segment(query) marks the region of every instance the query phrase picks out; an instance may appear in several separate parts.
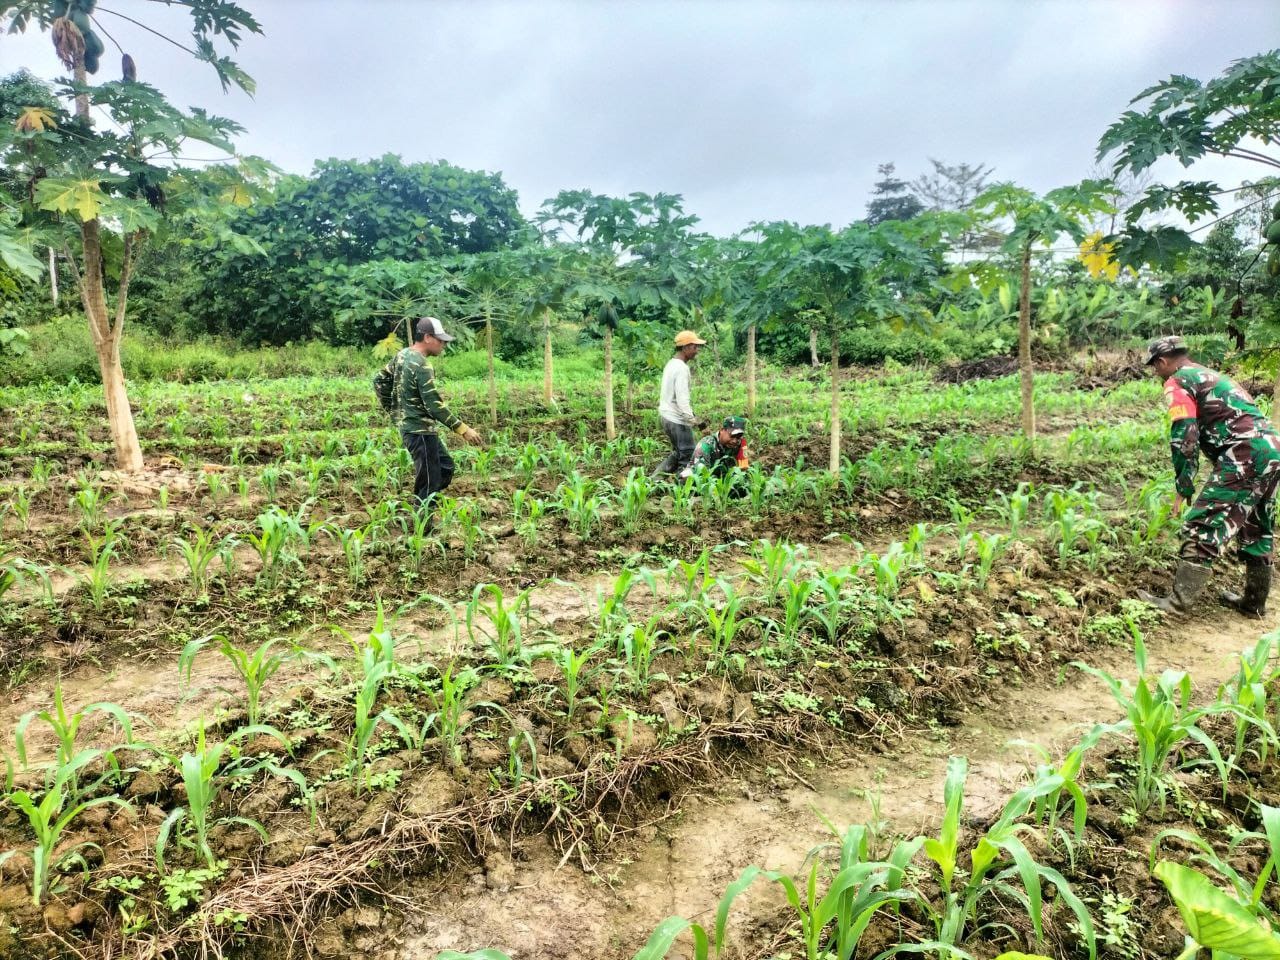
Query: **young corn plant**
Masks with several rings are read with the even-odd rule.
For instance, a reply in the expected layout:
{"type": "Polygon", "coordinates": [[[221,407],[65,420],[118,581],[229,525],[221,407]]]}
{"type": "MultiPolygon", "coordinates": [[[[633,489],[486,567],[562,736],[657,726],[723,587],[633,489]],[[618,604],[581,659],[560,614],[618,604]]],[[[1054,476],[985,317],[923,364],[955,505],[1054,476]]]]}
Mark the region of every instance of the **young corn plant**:
{"type": "Polygon", "coordinates": [[[1136,766],[1132,788],[1133,809],[1141,817],[1157,803],[1163,810],[1168,788],[1168,768],[1171,761],[1190,741],[1200,745],[1219,776],[1225,791],[1230,769],[1214,741],[1198,724],[1207,717],[1225,713],[1263,731],[1265,735],[1274,738],[1275,732],[1270,723],[1233,704],[1215,703],[1196,708],[1191,705],[1192,690],[1190,676],[1184,671],[1166,670],[1157,678],[1147,672],[1147,651],[1140,631],[1131,619],[1128,626],[1134,639],[1135,658],[1139,676],[1132,686],[1103,670],[1077,661],[1072,665],[1105,683],[1126,717],[1112,727],[1117,731],[1130,733],[1136,739],[1136,766]]]}
{"type": "Polygon", "coordinates": [[[111,589],[113,578],[110,568],[112,561],[116,555],[116,529],[109,524],[104,527],[102,537],[96,537],[91,534],[85,534],[88,544],[89,564],[88,573],[81,578],[92,607],[99,614],[104,611],[111,589]]]}
{"type": "Polygon", "coordinates": [[[478,584],[466,606],[465,619],[468,636],[472,643],[484,647],[497,666],[508,669],[521,667],[528,663],[531,653],[525,646],[525,633],[531,618],[531,600],[532,588],[527,588],[508,600],[500,586],[493,584],[478,584]]]}
{"type": "Polygon", "coordinates": [[[468,692],[479,684],[481,678],[474,668],[466,668],[455,673],[456,664],[452,663],[445,668],[437,670],[437,678],[433,681],[426,681],[419,677],[432,709],[429,720],[437,731],[444,759],[456,767],[462,764],[462,735],[477,716],[476,711],[487,708],[497,711],[499,707],[487,701],[470,702],[467,697],[468,692]]]}
{"type": "Polygon", "coordinates": [[[858,609],[859,599],[846,593],[846,587],[854,579],[854,571],[846,566],[835,570],[818,572],[811,580],[813,587],[809,600],[808,616],[820,629],[824,641],[833,646],[837,644],[843,626],[858,609]]]}
{"type": "Polygon", "coordinates": [[[516,533],[527,548],[537,547],[539,533],[539,523],[546,514],[547,506],[545,501],[534,496],[529,489],[518,489],[512,492],[513,522],[516,533]]]}
{"type": "Polygon", "coordinates": [[[783,580],[781,587],[782,615],[780,619],[768,621],[769,632],[777,639],[779,647],[789,660],[795,659],[800,647],[800,640],[811,618],[809,603],[809,598],[814,589],[814,581],[806,578],[802,580],[783,580]]]}
{"type": "Polygon", "coordinates": [[[326,525],[325,531],[340,544],[346,567],[348,581],[353,588],[362,585],[366,578],[365,558],[367,546],[371,541],[372,524],[368,527],[344,528],[337,525],[326,525]]]}
{"type": "Polygon", "coordinates": [[[801,576],[808,567],[807,548],[802,545],[793,545],[784,541],[775,543],[767,539],[759,539],[752,546],[752,556],[741,561],[743,569],[765,588],[764,600],[771,604],[777,601],[786,584],[801,576]]]}
{"type": "Polygon", "coordinates": [[[1034,494],[1034,485],[1022,481],[1012,493],[996,491],[996,502],[989,507],[999,521],[1009,527],[1008,536],[1013,539],[1017,539],[1030,514],[1031,504],[1034,494]]]}
{"type": "Polygon", "coordinates": [[[280,731],[265,725],[247,726],[236,731],[219,744],[207,743],[205,723],[202,717],[196,728],[196,741],[191,751],[167,758],[182,780],[186,804],[173,809],[160,825],[154,849],[156,863],[160,874],[167,872],[165,855],[171,840],[193,851],[204,860],[208,868],[216,868],[217,858],[209,842],[209,831],[217,824],[239,824],[252,828],[265,842],[269,839],[265,828],[256,821],[242,816],[216,817],[215,813],[222,792],[229,782],[263,773],[290,780],[305,798],[310,794],[305,779],[297,769],[281,766],[269,759],[244,757],[236,742],[250,737],[265,736],[276,739],[287,752],[290,743],[280,731]]]}
{"type": "Polygon", "coordinates": [[[694,560],[686,561],[679,558],[673,558],[666,567],[665,574],[668,584],[681,590],[686,603],[701,602],[715,579],[710,571],[711,548],[704,548],[694,560]]]}
{"type": "Polygon", "coordinates": [[[188,582],[191,588],[192,595],[198,597],[207,595],[208,587],[211,578],[210,569],[215,560],[225,557],[227,551],[234,548],[235,542],[233,537],[216,538],[212,531],[204,528],[195,528],[189,538],[175,537],[171,542],[172,547],[180,554],[188,570],[188,582]]]}
{"type": "Polygon", "coordinates": [[[696,615],[700,615],[704,622],[693,633],[693,643],[704,638],[708,670],[713,673],[723,671],[729,663],[729,657],[735,641],[742,630],[757,624],[755,618],[743,614],[745,599],[737,593],[732,581],[722,578],[715,581],[722,595],[723,600],[691,604],[696,615]]]}
{"type": "Polygon", "coordinates": [[[395,668],[383,660],[367,666],[356,689],[352,733],[345,746],[345,769],[357,793],[370,789],[368,766],[375,744],[374,736],[383,725],[393,728],[407,745],[415,741],[414,734],[390,707],[377,711],[377,702],[387,681],[397,675],[395,668]]]}
{"type": "Polygon", "coordinates": [[[191,640],[184,646],[179,659],[179,671],[186,686],[190,686],[194,662],[199,653],[212,645],[232,666],[244,685],[247,720],[251,726],[260,724],[263,692],[268,681],[288,662],[299,659],[319,660],[326,663],[332,672],[337,673],[337,664],[327,656],[309,651],[279,638],[269,639],[255,648],[239,647],[225,635],[215,634],[191,640]]]}
{"type": "Polygon", "coordinates": [[[1207,867],[1227,882],[1231,895],[1255,917],[1265,920],[1274,929],[1280,931],[1280,917],[1267,901],[1267,885],[1275,876],[1277,859],[1280,855],[1280,808],[1259,804],[1258,813],[1263,831],[1245,830],[1233,837],[1224,857],[1220,856],[1212,844],[1197,833],[1176,828],[1160,831],[1151,843],[1150,868],[1154,873],[1162,842],[1175,839],[1179,845],[1193,851],[1186,863],[1207,867]],[[1256,879],[1246,878],[1238,869],[1239,859],[1232,856],[1242,846],[1258,846],[1262,846],[1257,855],[1263,860],[1256,879]]]}
{"type": "Polygon", "coordinates": [[[564,715],[566,723],[572,723],[574,714],[582,700],[584,686],[595,671],[588,668],[589,663],[603,649],[597,644],[578,652],[567,646],[556,648],[549,657],[560,671],[564,704],[564,715]]]}
{"type": "Polygon", "coordinates": [[[297,517],[286,513],[273,504],[256,518],[258,533],[248,532],[246,539],[258,555],[261,565],[258,582],[266,588],[275,588],[287,567],[298,562],[293,549],[295,544],[306,542],[308,536],[297,517]]]}
{"type": "Polygon", "coordinates": [[[859,567],[871,572],[874,578],[878,612],[882,616],[889,616],[897,620],[901,619],[901,615],[894,602],[899,591],[901,578],[908,565],[908,558],[901,542],[893,541],[882,554],[868,553],[861,559],[859,567]]]}
{"type": "Polygon", "coordinates": [[[823,894],[819,898],[819,849],[809,856],[812,861],[802,889],[799,880],[778,872],[762,872],[762,876],[780,885],[799,924],[806,960],[850,960],[868,926],[881,909],[894,909],[905,902],[919,900],[918,894],[903,886],[907,866],[920,845],[919,841],[897,845],[889,861],[877,861],[870,858],[867,826],[857,825],[850,828],[841,838],[838,864],[830,876],[823,894]],[[827,929],[832,929],[831,941],[823,942],[827,929]]]}
{"type": "Polygon", "coordinates": [[[672,501],[671,512],[671,519],[675,522],[691,528],[697,527],[697,520],[695,512],[696,490],[694,478],[690,477],[680,481],[670,482],[669,489],[672,501]]]}
{"type": "Polygon", "coordinates": [[[1186,946],[1178,956],[1178,960],[1195,960],[1202,949],[1209,949],[1212,958],[1247,958],[1251,960],[1280,956],[1280,932],[1274,923],[1264,924],[1261,917],[1238,898],[1226,893],[1208,877],[1193,868],[1167,860],[1158,862],[1153,872],[1155,877],[1164,883],[1186,926],[1194,935],[1186,937],[1186,946]]]}
{"type": "Polygon", "coordinates": [[[663,614],[656,614],[643,623],[628,623],[621,631],[618,640],[624,672],[628,675],[631,688],[638,693],[646,693],[654,680],[667,680],[667,675],[653,672],[654,664],[658,656],[672,648],[663,641],[670,635],[659,626],[663,614]]]}
{"type": "Polygon", "coordinates": [[[944,814],[938,836],[923,838],[923,851],[936,870],[931,877],[941,889],[941,903],[934,903],[922,894],[918,899],[933,922],[935,937],[932,946],[954,953],[970,936],[983,935],[984,926],[978,924],[982,902],[991,899],[1006,899],[1022,903],[1028,913],[1037,942],[1043,942],[1043,881],[1054,885],[1059,900],[1072,911],[1090,957],[1096,957],[1096,939],[1089,913],[1060,872],[1036,860],[1020,837],[1036,833],[1035,826],[1017,822],[1030,810],[1038,798],[1062,789],[1061,777],[1041,777],[1012,795],[999,817],[978,840],[971,853],[967,872],[960,861],[960,831],[968,766],[964,757],[951,757],[944,786],[944,814]]]}
{"type": "Polygon", "coordinates": [[[1238,712],[1234,715],[1235,733],[1232,763],[1240,762],[1249,744],[1250,734],[1254,734],[1254,741],[1251,745],[1260,762],[1265,763],[1270,752],[1280,746],[1271,723],[1272,703],[1269,693],[1280,674],[1280,669],[1274,661],[1276,643],[1280,634],[1271,633],[1260,636],[1253,648],[1240,652],[1236,675],[1218,689],[1218,701],[1235,707],[1238,712]]]}
{"type": "Polygon", "coordinates": [[[642,519],[655,485],[648,475],[638,467],[633,467],[629,473],[619,493],[620,513],[623,532],[629,535],[635,531],[642,519]]]}
{"type": "MultiPolygon", "coordinates": [[[[114,752],[122,748],[137,746],[133,737],[132,723],[128,713],[117,704],[106,702],[92,703],[71,713],[66,708],[60,681],[55,683],[52,708],[27,712],[19,720],[14,732],[15,750],[19,762],[25,768],[28,764],[27,736],[32,724],[38,721],[48,726],[57,743],[53,766],[55,772],[70,764],[82,751],[76,744],[83,723],[95,715],[101,715],[113,721],[123,735],[124,743],[95,751],[114,768],[115,764],[114,752]]],[[[69,784],[75,789],[77,783],[73,777],[69,784]]]]}
{"type": "Polygon", "coordinates": [[[985,535],[979,535],[975,541],[977,556],[977,564],[974,571],[974,582],[979,590],[985,590],[994,566],[1007,547],[1008,541],[1016,535],[1011,534],[1007,536],[997,533],[985,535]]]}
{"type": "Polygon", "coordinates": [[[421,572],[430,553],[438,551],[442,559],[446,556],[442,542],[432,534],[433,522],[431,506],[419,506],[408,515],[405,528],[404,544],[408,552],[413,572],[421,572]]]}
{"type": "Polygon", "coordinates": [[[601,486],[601,482],[584,476],[575,469],[557,489],[557,493],[560,509],[579,538],[585,542],[600,525],[602,513],[602,503],[597,493],[601,486]]]}
{"type": "MultiPolygon", "coordinates": [[[[50,879],[52,872],[71,865],[78,865],[87,875],[89,868],[82,851],[88,848],[102,849],[96,844],[82,841],[67,847],[63,840],[70,836],[68,828],[77,817],[88,809],[109,804],[127,808],[130,804],[116,796],[91,796],[98,782],[81,789],[77,785],[81,771],[104,758],[100,750],[84,750],[59,763],[42,790],[33,793],[23,789],[11,789],[4,796],[4,800],[24,817],[33,835],[34,842],[28,853],[32,861],[31,895],[33,904],[38,908],[47,893],[54,891],[50,879]]],[[[0,854],[0,865],[20,851],[8,850],[0,854]]]]}

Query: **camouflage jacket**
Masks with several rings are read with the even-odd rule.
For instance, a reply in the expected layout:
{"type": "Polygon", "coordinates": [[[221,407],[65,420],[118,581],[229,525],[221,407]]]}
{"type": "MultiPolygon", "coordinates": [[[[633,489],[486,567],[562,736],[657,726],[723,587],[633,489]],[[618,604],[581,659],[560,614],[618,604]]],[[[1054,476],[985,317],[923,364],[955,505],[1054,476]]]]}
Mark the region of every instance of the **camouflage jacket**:
{"type": "Polygon", "coordinates": [[[464,422],[449,410],[435,386],[433,369],[423,356],[410,348],[403,348],[374,378],[373,385],[381,406],[386,410],[402,434],[422,434],[435,433],[439,424],[443,424],[450,430],[461,431],[465,426],[464,422]]]}
{"type": "Polygon", "coordinates": [[[1177,492],[1185,497],[1194,497],[1200,451],[1221,471],[1231,476],[1246,479],[1273,471],[1280,460],[1280,439],[1248,393],[1227,376],[1196,364],[1179,369],[1165,382],[1164,389],[1171,426],[1171,449],[1177,492]]]}
{"type": "Polygon", "coordinates": [[[709,434],[701,439],[696,445],[690,462],[681,475],[688,476],[701,466],[718,474],[723,474],[736,465],[742,469],[748,469],[749,463],[745,438],[727,447],[721,444],[717,434],[709,434]]]}

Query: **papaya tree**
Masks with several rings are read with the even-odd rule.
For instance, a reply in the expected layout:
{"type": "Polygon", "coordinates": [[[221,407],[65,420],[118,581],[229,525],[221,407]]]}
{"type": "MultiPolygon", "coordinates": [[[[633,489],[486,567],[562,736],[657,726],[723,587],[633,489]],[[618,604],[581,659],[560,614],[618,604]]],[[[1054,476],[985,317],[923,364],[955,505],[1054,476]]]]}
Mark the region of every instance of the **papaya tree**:
{"type": "MultiPolygon", "coordinates": [[[[1208,155],[1229,158],[1256,165],[1266,174],[1275,176],[1280,167],[1280,49],[1236,60],[1220,75],[1205,82],[1183,75],[1174,75],[1139,92],[1123,115],[1104,132],[1097,145],[1097,160],[1111,162],[1113,175],[1142,175],[1163,158],[1173,158],[1185,169],[1208,155]]],[[[1138,222],[1146,213],[1174,209],[1193,222],[1219,212],[1219,198],[1227,192],[1214,180],[1184,180],[1172,185],[1157,184],[1148,188],[1144,196],[1126,210],[1123,230],[1104,239],[1114,245],[1116,259],[1125,266],[1173,267],[1191,250],[1194,242],[1186,229],[1168,224],[1145,228],[1138,222]]]]}
{"type": "MultiPolygon", "coordinates": [[[[53,246],[71,264],[97,356],[117,465],[128,472],[142,469],[143,461],[120,359],[130,281],[141,251],[166,218],[197,216],[246,198],[237,187],[218,197],[205,192],[174,163],[192,141],[232,154],[238,124],[197,109],[183,111],[172,105],[157,88],[139,79],[139,67],[123,48],[118,79],[89,81],[103,67],[104,45],[96,0],[0,0],[0,18],[12,33],[35,29],[47,32],[67,74],[54,88],[71,109],[30,106],[0,128],[0,154],[6,166],[24,171],[28,188],[17,210],[0,217],[0,252],[6,262],[29,269],[32,245],[53,246]],[[94,127],[94,114],[108,118],[110,124],[94,127]]],[[[254,81],[215,45],[238,47],[243,32],[261,33],[255,18],[231,0],[179,0],[191,16],[192,45],[177,44],[216,72],[225,91],[232,85],[252,94],[254,81]]],[[[154,33],[139,10],[137,17],[123,17],[123,22],[154,33]]],[[[109,37],[113,43],[128,36],[123,28],[109,37]]]]}
{"type": "Polygon", "coordinates": [[[613,389],[613,339],[621,324],[649,311],[682,311],[701,299],[691,292],[698,284],[693,262],[695,245],[703,239],[690,231],[698,218],[684,213],[680,195],[634,193],[623,199],[581,191],[564,191],[545,203],[539,219],[555,235],[577,243],[585,256],[579,260],[569,293],[582,301],[599,326],[603,341],[606,432],[611,440],[616,434],[613,389]]]}
{"type": "Polygon", "coordinates": [[[482,322],[487,356],[487,380],[489,419],[491,425],[497,424],[497,398],[495,368],[495,322],[508,322],[515,319],[521,297],[520,289],[526,281],[520,269],[522,265],[509,251],[497,251],[460,258],[457,285],[460,300],[465,306],[462,319],[482,322]]]}
{"type": "Polygon", "coordinates": [[[889,221],[872,226],[860,222],[838,231],[828,226],[801,226],[788,222],[761,223],[752,228],[760,234],[762,266],[758,282],[762,292],[819,310],[830,331],[830,381],[831,385],[829,470],[839,473],[841,453],[841,387],[839,336],[846,329],[891,318],[911,318],[920,316],[901,296],[898,283],[911,276],[931,273],[934,263],[930,253],[932,242],[923,230],[909,222],[889,221]]]}
{"type": "Polygon", "coordinates": [[[1065,233],[1078,245],[1085,239],[1090,215],[1110,210],[1107,181],[1086,180],[1077,185],[1057,188],[1040,197],[1030,190],[1008,183],[999,184],[987,190],[975,200],[973,208],[977,216],[1009,225],[1001,250],[1016,260],[1019,271],[1019,367],[1021,382],[1021,424],[1024,435],[1033,440],[1036,433],[1033,378],[1034,369],[1031,357],[1031,268],[1033,251],[1037,244],[1049,248],[1065,233]]]}

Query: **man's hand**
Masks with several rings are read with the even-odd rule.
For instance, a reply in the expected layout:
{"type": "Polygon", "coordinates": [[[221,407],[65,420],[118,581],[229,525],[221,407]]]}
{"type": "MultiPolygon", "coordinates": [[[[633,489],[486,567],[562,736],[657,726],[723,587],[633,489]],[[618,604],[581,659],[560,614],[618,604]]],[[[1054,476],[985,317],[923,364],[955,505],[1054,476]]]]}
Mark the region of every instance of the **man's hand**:
{"type": "Polygon", "coordinates": [[[693,427],[698,430],[703,430],[707,428],[708,424],[707,418],[703,417],[698,417],[694,419],[693,427]]]}
{"type": "Polygon", "coordinates": [[[460,435],[465,442],[471,445],[479,445],[482,441],[481,435],[475,429],[468,426],[464,428],[460,435]]]}

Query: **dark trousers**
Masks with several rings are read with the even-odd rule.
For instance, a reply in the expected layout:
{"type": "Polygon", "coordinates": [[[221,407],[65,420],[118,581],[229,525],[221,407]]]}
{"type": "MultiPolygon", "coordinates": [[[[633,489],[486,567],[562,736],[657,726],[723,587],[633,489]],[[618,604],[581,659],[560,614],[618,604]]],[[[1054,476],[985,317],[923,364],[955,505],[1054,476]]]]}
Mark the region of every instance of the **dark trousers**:
{"type": "Polygon", "coordinates": [[[692,427],[660,418],[663,429],[672,446],[671,453],[664,459],[655,472],[655,476],[663,474],[676,474],[689,464],[692,458],[696,441],[692,427]]]}
{"type": "Polygon", "coordinates": [[[425,434],[408,434],[403,437],[404,443],[412,458],[415,465],[414,494],[420,505],[428,503],[435,494],[449,487],[455,471],[455,465],[438,434],[425,434]]]}

